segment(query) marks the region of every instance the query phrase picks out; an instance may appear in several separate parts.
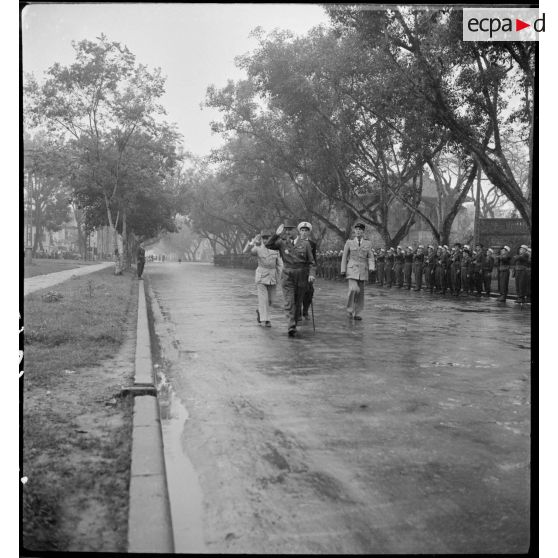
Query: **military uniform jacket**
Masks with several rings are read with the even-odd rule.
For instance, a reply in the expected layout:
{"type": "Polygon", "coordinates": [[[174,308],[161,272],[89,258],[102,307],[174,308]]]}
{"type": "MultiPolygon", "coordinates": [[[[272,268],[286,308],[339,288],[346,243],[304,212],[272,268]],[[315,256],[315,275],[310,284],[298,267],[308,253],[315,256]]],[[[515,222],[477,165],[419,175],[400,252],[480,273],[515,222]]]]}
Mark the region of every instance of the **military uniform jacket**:
{"type": "Polygon", "coordinates": [[[494,260],[493,256],[487,255],[483,263],[482,268],[484,272],[489,272],[491,273],[494,267],[494,260]]]}
{"type": "Polygon", "coordinates": [[[515,270],[526,270],[529,262],[529,258],[528,254],[518,254],[514,259],[515,270]]]}
{"type": "Polygon", "coordinates": [[[509,271],[510,267],[511,260],[511,256],[508,254],[504,255],[500,255],[498,263],[498,267],[499,271],[509,271]]]}
{"type": "Polygon", "coordinates": [[[369,270],[375,270],[375,264],[374,255],[372,251],[372,246],[370,241],[362,239],[360,245],[356,239],[351,239],[346,242],[344,247],[341,265],[341,273],[346,273],[347,279],[368,280],[369,270]]]}
{"type": "Polygon", "coordinates": [[[280,271],[279,252],[269,249],[263,245],[262,245],[252,247],[251,253],[257,256],[258,260],[258,266],[255,275],[255,282],[267,285],[276,285],[280,271]]]}
{"type": "Polygon", "coordinates": [[[277,234],[273,234],[269,241],[265,245],[267,248],[279,251],[283,262],[285,271],[300,269],[309,269],[309,275],[315,276],[315,262],[311,246],[309,241],[298,238],[296,244],[290,240],[280,238],[277,234]]]}

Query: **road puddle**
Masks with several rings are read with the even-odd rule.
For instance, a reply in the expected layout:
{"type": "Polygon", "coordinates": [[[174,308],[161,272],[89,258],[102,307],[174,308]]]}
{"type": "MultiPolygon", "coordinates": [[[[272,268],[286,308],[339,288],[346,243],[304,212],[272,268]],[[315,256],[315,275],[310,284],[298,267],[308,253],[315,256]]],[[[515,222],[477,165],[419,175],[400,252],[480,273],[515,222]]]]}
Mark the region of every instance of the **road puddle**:
{"type": "Polygon", "coordinates": [[[203,505],[202,493],[197,474],[186,452],[182,442],[185,424],[189,417],[188,412],[161,370],[157,368],[157,387],[162,429],[165,461],[174,539],[175,553],[207,553],[203,536],[203,525],[202,521],[203,505]]]}

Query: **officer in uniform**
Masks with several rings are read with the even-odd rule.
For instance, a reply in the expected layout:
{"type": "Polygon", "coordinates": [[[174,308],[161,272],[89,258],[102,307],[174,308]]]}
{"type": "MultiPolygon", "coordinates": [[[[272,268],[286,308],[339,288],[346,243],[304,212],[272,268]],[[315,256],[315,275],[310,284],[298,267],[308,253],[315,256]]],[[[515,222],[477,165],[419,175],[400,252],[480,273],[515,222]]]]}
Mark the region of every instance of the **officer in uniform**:
{"type": "Polygon", "coordinates": [[[395,255],[394,264],[394,269],[395,283],[398,289],[403,287],[403,276],[404,256],[404,252],[401,246],[397,246],[397,250],[395,255]]]}
{"type": "Polygon", "coordinates": [[[435,256],[434,275],[434,282],[437,294],[439,294],[442,292],[443,280],[443,268],[442,264],[443,248],[442,246],[438,246],[435,256]]]}
{"type": "Polygon", "coordinates": [[[267,242],[271,237],[271,231],[264,230],[248,243],[244,249],[244,253],[249,252],[257,258],[257,266],[255,274],[255,280],[258,298],[258,308],[256,312],[258,324],[263,322],[265,327],[271,327],[270,314],[270,307],[275,303],[276,287],[280,277],[280,269],[279,254],[277,251],[268,249],[263,243],[267,242]]]}
{"type": "Polygon", "coordinates": [[[422,282],[424,259],[424,249],[423,245],[419,245],[413,257],[413,271],[415,283],[414,291],[421,291],[422,287],[422,282]]]}
{"type": "Polygon", "coordinates": [[[442,253],[440,257],[441,270],[441,283],[440,285],[442,294],[445,295],[449,282],[449,276],[450,254],[449,248],[446,244],[442,248],[442,253]]]}
{"type": "Polygon", "coordinates": [[[424,271],[425,289],[430,291],[430,293],[433,293],[434,283],[434,276],[436,260],[435,255],[434,248],[432,245],[428,245],[426,254],[424,260],[424,271]]]}
{"type": "Polygon", "coordinates": [[[507,297],[508,292],[510,269],[511,262],[510,249],[507,245],[501,249],[498,264],[498,287],[500,295],[496,300],[500,302],[505,302],[507,297]]]}
{"type": "Polygon", "coordinates": [[[461,289],[461,243],[454,243],[450,260],[450,286],[451,292],[453,296],[458,296],[461,289]]]}
{"type": "Polygon", "coordinates": [[[403,270],[404,278],[404,284],[406,289],[409,290],[411,289],[412,281],[412,272],[413,268],[414,252],[412,247],[408,246],[406,251],[404,255],[404,266],[403,270]]]}
{"type": "Polygon", "coordinates": [[[376,265],[377,269],[376,276],[376,283],[380,286],[384,286],[385,276],[385,264],[386,256],[385,249],[382,247],[376,257],[376,265]]]}
{"type": "Polygon", "coordinates": [[[370,269],[375,269],[375,262],[371,242],[363,238],[365,227],[364,222],[358,221],[354,226],[355,237],[346,241],[343,252],[341,266],[341,275],[347,277],[348,283],[348,297],[346,309],[349,317],[355,320],[362,320],[361,314],[364,307],[364,286],[368,279],[370,269]]]}
{"type": "Polygon", "coordinates": [[[485,297],[490,297],[491,290],[492,276],[493,271],[494,267],[494,262],[493,251],[490,247],[486,252],[486,255],[483,261],[482,266],[482,277],[485,297]]]}
{"type": "Polygon", "coordinates": [[[395,253],[394,248],[390,247],[387,252],[385,266],[385,270],[386,286],[391,289],[393,282],[393,271],[395,259],[395,253]]]}
{"type": "Polygon", "coordinates": [[[529,256],[527,252],[528,248],[525,244],[520,246],[518,255],[515,256],[514,261],[514,269],[513,273],[515,280],[517,296],[516,303],[523,303],[526,301],[527,293],[527,272],[529,260],[529,256]]]}
{"type": "Polygon", "coordinates": [[[464,245],[461,260],[461,271],[460,275],[461,279],[461,289],[463,294],[469,294],[471,290],[471,286],[470,284],[471,280],[470,276],[471,274],[472,264],[471,259],[472,259],[470,247],[468,245],[464,245]]]}
{"type": "Polygon", "coordinates": [[[530,303],[531,301],[531,270],[532,252],[531,248],[528,248],[527,251],[528,258],[527,267],[527,280],[526,289],[527,297],[526,301],[530,303]]]}
{"type": "MultiPolygon", "coordinates": [[[[315,241],[310,238],[310,233],[312,229],[312,225],[308,222],[301,222],[298,226],[299,235],[302,240],[307,240],[310,244],[314,258],[316,258],[316,249],[317,245],[315,241]]],[[[309,282],[305,293],[302,298],[302,317],[307,320],[309,320],[308,311],[312,303],[314,292],[313,283],[309,282]]],[[[297,309],[297,322],[300,318],[300,306],[297,309]]]]}
{"type": "Polygon", "coordinates": [[[307,283],[315,281],[315,262],[310,243],[297,237],[296,225],[290,221],[280,225],[265,246],[270,249],[279,251],[283,262],[283,269],[281,279],[281,283],[288,320],[288,334],[291,338],[296,336],[296,311],[307,288],[307,283]]]}
{"type": "Polygon", "coordinates": [[[484,251],[484,247],[481,243],[477,243],[475,247],[475,254],[473,260],[473,280],[474,290],[476,291],[475,296],[480,297],[482,296],[483,277],[482,273],[485,256],[484,251]]]}

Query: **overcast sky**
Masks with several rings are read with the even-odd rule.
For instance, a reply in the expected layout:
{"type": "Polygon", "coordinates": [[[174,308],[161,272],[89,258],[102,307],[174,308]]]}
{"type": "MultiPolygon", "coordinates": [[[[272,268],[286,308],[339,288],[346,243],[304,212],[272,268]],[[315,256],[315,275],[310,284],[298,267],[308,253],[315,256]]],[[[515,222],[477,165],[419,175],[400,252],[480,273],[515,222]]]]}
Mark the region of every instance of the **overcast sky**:
{"type": "Polygon", "coordinates": [[[208,85],[225,86],[227,79],[240,79],[244,75],[234,64],[234,57],[257,47],[255,39],[249,37],[250,32],[259,25],[267,32],[277,28],[290,30],[297,34],[303,34],[316,25],[327,24],[328,19],[323,8],[315,4],[50,4],[26,6],[22,14],[23,72],[33,72],[40,81],[44,71],[57,61],[65,65],[74,61],[74,51],[70,42],[85,39],[93,40],[102,33],[112,40],[125,44],[136,56],[137,61],[151,68],[160,67],[167,78],[166,93],[162,100],[168,114],[166,119],[177,123],[184,138],[184,148],[202,156],[221,143],[220,138],[210,132],[209,122],[217,116],[217,111],[200,107],[208,85]]]}

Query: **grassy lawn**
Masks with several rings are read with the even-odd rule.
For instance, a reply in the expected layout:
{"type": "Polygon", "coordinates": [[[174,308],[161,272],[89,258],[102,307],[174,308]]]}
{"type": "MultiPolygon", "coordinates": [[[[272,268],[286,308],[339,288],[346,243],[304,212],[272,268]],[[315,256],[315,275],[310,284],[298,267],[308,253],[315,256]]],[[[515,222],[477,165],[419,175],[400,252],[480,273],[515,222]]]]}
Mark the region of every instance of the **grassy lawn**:
{"type": "Polygon", "coordinates": [[[24,277],[28,278],[36,276],[70,269],[75,269],[87,265],[91,265],[101,263],[100,261],[67,260],[61,259],[58,260],[54,259],[48,259],[34,258],[31,264],[24,264],[24,277]]]}
{"type": "Polygon", "coordinates": [[[47,302],[41,296],[46,290],[29,294],[24,300],[24,322],[25,330],[23,394],[23,474],[28,480],[23,486],[22,525],[24,547],[28,550],[126,552],[129,477],[132,417],[132,401],[120,396],[121,387],[132,384],[134,360],[138,285],[133,273],[115,276],[110,268],[87,276],[75,278],[50,289],[64,295],[59,301],[47,302]]]}

